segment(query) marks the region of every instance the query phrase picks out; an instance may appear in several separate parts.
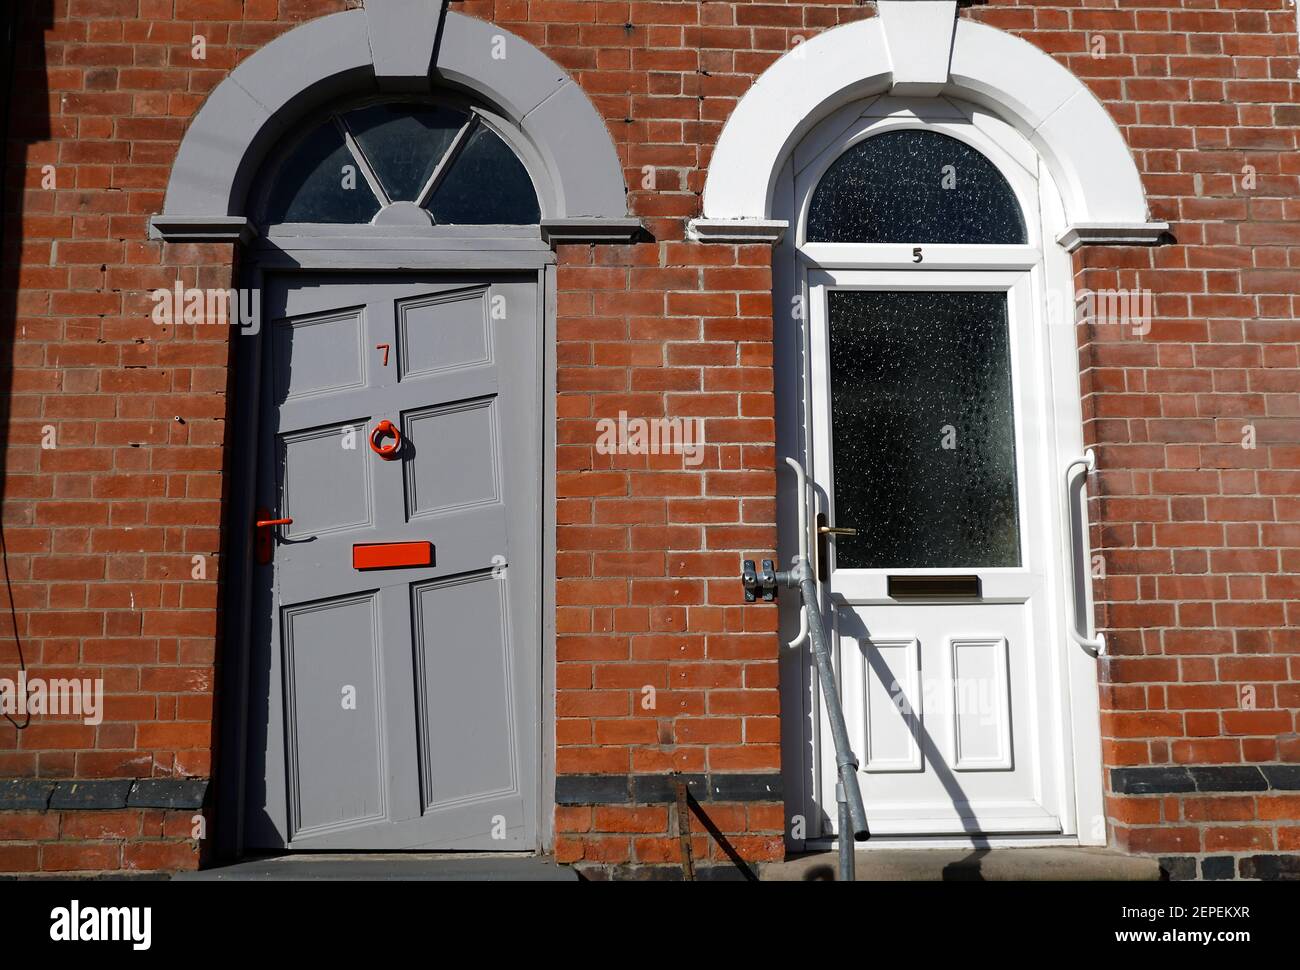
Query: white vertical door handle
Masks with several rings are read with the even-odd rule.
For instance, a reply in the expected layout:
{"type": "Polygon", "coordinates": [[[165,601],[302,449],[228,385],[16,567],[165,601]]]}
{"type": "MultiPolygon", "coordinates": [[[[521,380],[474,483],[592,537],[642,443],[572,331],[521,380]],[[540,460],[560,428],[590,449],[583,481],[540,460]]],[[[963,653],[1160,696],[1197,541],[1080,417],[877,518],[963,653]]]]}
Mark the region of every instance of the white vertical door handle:
{"type": "MultiPolygon", "coordinates": [[[[798,498],[798,533],[799,551],[797,561],[803,564],[805,568],[809,568],[809,539],[807,505],[808,495],[806,471],[800,462],[793,458],[787,456],[784,461],[795,473],[798,498]]],[[[796,638],[786,645],[792,649],[801,646],[809,636],[807,608],[801,605],[800,610],[800,627],[796,638]]]]}
{"type": "MultiPolygon", "coordinates": [[[[1080,531],[1082,548],[1076,550],[1073,538],[1073,522],[1066,538],[1066,544],[1069,551],[1072,583],[1072,594],[1090,581],[1090,572],[1086,558],[1087,542],[1087,524],[1085,498],[1080,488],[1080,531]],[[1074,570],[1081,562],[1083,571],[1077,584],[1073,582],[1074,570]]],[[[1086,481],[1086,477],[1096,466],[1094,450],[1088,449],[1083,456],[1073,459],[1067,466],[1065,472],[1066,492],[1065,496],[1067,515],[1076,486],[1086,481]]],[[[1073,611],[1067,623],[1067,628],[1072,641],[1094,657],[1100,657],[1106,654],[1105,637],[1099,633],[1090,638],[1081,633],[1077,628],[1076,618],[1079,605],[1072,595],[1071,604],[1073,611]]]]}

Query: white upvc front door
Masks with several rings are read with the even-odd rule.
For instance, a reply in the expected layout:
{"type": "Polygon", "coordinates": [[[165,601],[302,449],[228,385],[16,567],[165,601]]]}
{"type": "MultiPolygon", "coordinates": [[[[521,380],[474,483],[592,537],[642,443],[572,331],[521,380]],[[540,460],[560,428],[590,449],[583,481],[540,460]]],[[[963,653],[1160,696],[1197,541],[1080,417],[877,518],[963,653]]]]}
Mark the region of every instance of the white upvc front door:
{"type": "MultiPolygon", "coordinates": [[[[814,478],[823,499],[819,523],[857,530],[858,535],[822,535],[822,571],[846,721],[861,768],[860,780],[872,832],[877,836],[1062,832],[1058,700],[1050,686],[1059,681],[1052,652],[1060,609],[1051,579],[1061,563],[1050,538],[1057,533],[1054,462],[1042,379],[1043,351],[1027,270],[987,273],[814,270],[809,272],[814,478]]],[[[823,797],[834,790],[835,760],[823,746],[820,771],[823,797]]]]}

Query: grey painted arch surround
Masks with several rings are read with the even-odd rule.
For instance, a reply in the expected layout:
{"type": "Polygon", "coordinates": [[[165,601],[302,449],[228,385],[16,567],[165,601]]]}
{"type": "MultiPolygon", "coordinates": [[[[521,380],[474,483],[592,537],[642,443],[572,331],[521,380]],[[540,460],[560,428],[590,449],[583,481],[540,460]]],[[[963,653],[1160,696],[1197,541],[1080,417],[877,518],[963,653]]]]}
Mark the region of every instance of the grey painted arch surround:
{"type": "Polygon", "coordinates": [[[247,241],[255,234],[245,208],[263,158],[308,112],[339,99],[449,87],[479,98],[510,122],[535,151],[546,171],[532,173],[538,184],[543,236],[553,241],[624,241],[636,235],[640,222],[628,216],[621,164],[605,124],[580,87],[556,64],[528,42],[489,23],[456,13],[430,0],[370,0],[366,9],[348,10],[305,23],[281,35],[241,63],[213,91],[194,118],[179,148],[167,188],[163,212],[151,219],[152,236],[171,242],[247,241]]]}

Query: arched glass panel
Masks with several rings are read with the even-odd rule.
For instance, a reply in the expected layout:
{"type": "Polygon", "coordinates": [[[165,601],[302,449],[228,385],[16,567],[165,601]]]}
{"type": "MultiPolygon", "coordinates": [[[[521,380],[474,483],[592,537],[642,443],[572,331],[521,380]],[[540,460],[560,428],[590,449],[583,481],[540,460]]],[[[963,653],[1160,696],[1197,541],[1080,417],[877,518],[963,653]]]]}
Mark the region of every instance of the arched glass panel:
{"type": "Polygon", "coordinates": [[[827,170],[813,194],[808,217],[806,238],[809,242],[1023,244],[1028,241],[1023,214],[1007,179],[987,157],[958,139],[930,130],[906,129],[885,132],[865,139],[843,152],[827,170]]]}
{"type": "MultiPolygon", "coordinates": [[[[392,102],[373,104],[336,114],[301,139],[280,162],[264,200],[263,215],[266,223],[383,224],[388,206],[423,207],[434,223],[454,225],[530,225],[540,222],[540,206],[530,175],[511,147],[474,112],[444,105],[392,102]]],[[[405,211],[397,223],[410,224],[405,211]]]]}
{"type": "Polygon", "coordinates": [[[512,151],[494,131],[480,125],[469,136],[444,178],[440,179],[426,206],[438,224],[531,224],[541,220],[537,198],[527,171],[512,151]]]}
{"type": "Polygon", "coordinates": [[[391,200],[414,200],[427,183],[437,164],[450,148],[457,133],[467,122],[467,113],[442,106],[423,107],[397,104],[377,104],[350,111],[345,116],[346,124],[372,166],[391,200]]]}
{"type": "Polygon", "coordinates": [[[266,221],[270,223],[367,223],[379,212],[380,204],[359,170],[340,130],[332,121],[307,135],[293,150],[281,166],[267,204],[266,221]]]}

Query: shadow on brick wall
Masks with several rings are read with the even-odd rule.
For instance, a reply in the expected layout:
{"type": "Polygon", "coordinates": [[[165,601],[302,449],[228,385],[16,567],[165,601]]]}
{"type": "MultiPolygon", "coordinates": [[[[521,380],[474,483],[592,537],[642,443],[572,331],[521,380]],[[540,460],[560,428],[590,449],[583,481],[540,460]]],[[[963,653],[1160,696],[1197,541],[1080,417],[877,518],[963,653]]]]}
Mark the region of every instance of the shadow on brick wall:
{"type": "MultiPolygon", "coordinates": [[[[0,463],[0,489],[0,573],[4,586],[0,608],[0,670],[21,670],[27,667],[12,582],[25,578],[11,570],[10,553],[27,552],[27,538],[11,539],[16,528],[28,524],[9,514],[8,500],[28,494],[31,486],[16,483],[11,476],[10,442],[13,416],[14,366],[21,350],[17,341],[21,305],[18,293],[29,163],[33,144],[50,141],[51,127],[43,32],[53,26],[53,0],[26,0],[21,4],[7,4],[3,14],[3,35],[0,48],[0,129],[4,138],[4,150],[0,158],[0,463]]],[[[36,445],[41,432],[40,422],[33,419],[16,438],[23,445],[36,445]]],[[[28,725],[30,713],[19,719],[6,712],[5,718],[20,730],[28,725]]],[[[39,459],[32,468],[18,467],[19,477],[34,477],[39,471],[39,459]]],[[[0,759],[0,775],[10,773],[0,759]]],[[[0,743],[0,751],[10,746],[0,743]]]]}

